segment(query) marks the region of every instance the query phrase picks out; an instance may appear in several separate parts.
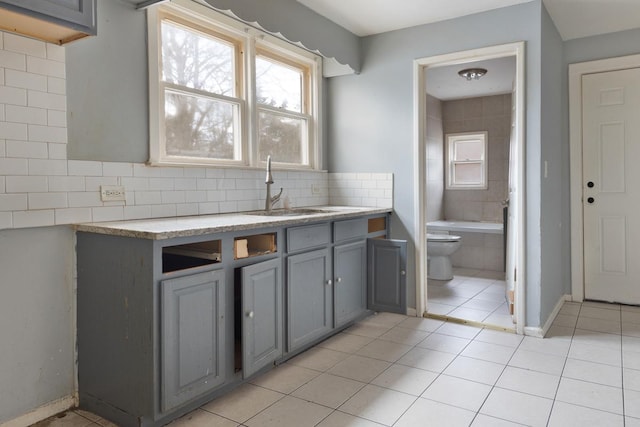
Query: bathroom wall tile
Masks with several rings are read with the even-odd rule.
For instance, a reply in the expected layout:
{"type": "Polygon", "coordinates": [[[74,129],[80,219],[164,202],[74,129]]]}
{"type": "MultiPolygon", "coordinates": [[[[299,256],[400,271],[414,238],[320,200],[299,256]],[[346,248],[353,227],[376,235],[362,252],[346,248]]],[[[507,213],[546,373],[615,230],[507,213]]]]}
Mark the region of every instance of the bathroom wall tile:
{"type": "Polygon", "coordinates": [[[471,119],[482,118],[483,112],[483,102],[482,98],[468,98],[463,100],[464,119],[466,120],[471,119]]]}

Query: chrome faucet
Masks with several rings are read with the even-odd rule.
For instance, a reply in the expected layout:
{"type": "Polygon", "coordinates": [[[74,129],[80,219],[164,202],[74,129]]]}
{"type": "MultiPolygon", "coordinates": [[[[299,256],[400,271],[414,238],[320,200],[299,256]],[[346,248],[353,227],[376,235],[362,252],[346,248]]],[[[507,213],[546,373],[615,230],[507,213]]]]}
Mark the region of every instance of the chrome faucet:
{"type": "Polygon", "coordinates": [[[267,186],[266,194],[265,207],[265,211],[270,212],[273,206],[279,201],[283,191],[281,186],[280,191],[276,196],[271,197],[271,186],[274,182],[271,170],[271,158],[270,154],[267,158],[266,178],[265,182],[267,186]]]}

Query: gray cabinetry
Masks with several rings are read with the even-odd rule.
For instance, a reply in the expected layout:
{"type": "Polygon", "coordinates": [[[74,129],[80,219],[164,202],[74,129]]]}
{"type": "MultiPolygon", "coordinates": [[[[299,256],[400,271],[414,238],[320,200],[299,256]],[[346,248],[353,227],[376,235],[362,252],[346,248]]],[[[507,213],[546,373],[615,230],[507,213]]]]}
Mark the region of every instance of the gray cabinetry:
{"type": "MultiPolygon", "coordinates": [[[[5,9],[19,15],[11,15],[15,27],[9,29],[28,35],[39,36],[48,41],[59,42],[63,43],[80,37],[72,32],[68,33],[55,28],[48,29],[38,28],[37,24],[31,22],[27,18],[33,18],[73,30],[84,35],[96,35],[96,0],[0,0],[0,8],[5,9]]],[[[0,25],[6,26],[7,24],[0,18],[0,25]]]]}
{"type": "Polygon", "coordinates": [[[325,248],[287,257],[287,292],[288,314],[288,348],[290,352],[300,348],[330,332],[332,328],[332,289],[330,255],[329,249],[325,248]]]}
{"type": "Polygon", "coordinates": [[[334,248],[334,298],[335,326],[340,327],[351,321],[356,319],[366,311],[366,265],[367,261],[366,254],[366,241],[362,240],[354,243],[339,245],[334,248]]]}
{"type": "Polygon", "coordinates": [[[283,304],[281,270],[281,260],[277,258],[242,268],[242,321],[242,336],[243,378],[248,377],[262,368],[272,363],[283,356],[283,304]]]}
{"type": "Polygon", "coordinates": [[[368,308],[372,310],[406,314],[406,241],[369,239],[368,244],[368,308]]]}
{"type": "Polygon", "coordinates": [[[225,321],[224,317],[225,297],[225,275],[223,270],[204,272],[162,281],[160,285],[161,293],[161,396],[163,413],[223,384],[225,377],[225,354],[224,347],[225,321]]]}

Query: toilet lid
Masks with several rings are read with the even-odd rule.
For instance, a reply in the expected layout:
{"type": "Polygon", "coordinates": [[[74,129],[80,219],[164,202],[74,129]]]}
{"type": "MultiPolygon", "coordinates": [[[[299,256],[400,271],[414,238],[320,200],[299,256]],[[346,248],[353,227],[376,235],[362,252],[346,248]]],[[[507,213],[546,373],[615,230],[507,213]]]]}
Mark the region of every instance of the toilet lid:
{"type": "Polygon", "coordinates": [[[427,241],[451,242],[455,242],[460,241],[461,237],[456,235],[442,234],[434,234],[428,233],[427,236],[427,241]]]}

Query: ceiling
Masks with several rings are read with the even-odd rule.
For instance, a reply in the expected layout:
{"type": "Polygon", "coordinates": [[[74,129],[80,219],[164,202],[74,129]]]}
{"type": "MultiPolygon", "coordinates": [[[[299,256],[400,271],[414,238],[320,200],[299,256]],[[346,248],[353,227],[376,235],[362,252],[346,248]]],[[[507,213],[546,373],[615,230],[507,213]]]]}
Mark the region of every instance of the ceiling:
{"type": "MultiPolygon", "coordinates": [[[[528,2],[533,0],[396,0],[392,2],[387,0],[296,0],[359,36],[366,36],[428,23],[436,22],[499,8],[528,2]]],[[[545,5],[561,36],[565,40],[625,30],[640,27],[640,0],[543,0],[545,5]]]]}

